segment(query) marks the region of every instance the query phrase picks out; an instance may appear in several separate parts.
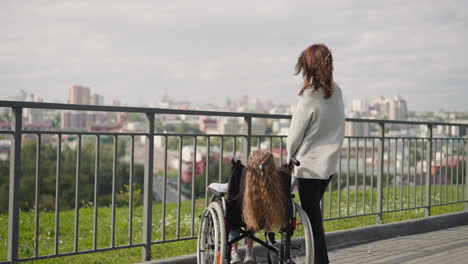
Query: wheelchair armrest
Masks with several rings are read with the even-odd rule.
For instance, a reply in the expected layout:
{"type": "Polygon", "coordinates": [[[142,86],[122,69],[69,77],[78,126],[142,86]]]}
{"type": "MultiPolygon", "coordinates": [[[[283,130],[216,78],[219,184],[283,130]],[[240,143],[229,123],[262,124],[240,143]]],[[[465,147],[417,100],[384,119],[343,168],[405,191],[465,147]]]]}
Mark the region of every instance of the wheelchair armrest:
{"type": "Polygon", "coordinates": [[[226,194],[228,190],[228,184],[212,183],[208,186],[208,191],[214,195],[218,197],[220,197],[224,196],[225,192],[226,194]]]}
{"type": "Polygon", "coordinates": [[[213,196],[214,194],[214,196],[219,198],[224,196],[226,193],[224,192],[219,192],[213,189],[209,188],[208,190],[213,196]]]}

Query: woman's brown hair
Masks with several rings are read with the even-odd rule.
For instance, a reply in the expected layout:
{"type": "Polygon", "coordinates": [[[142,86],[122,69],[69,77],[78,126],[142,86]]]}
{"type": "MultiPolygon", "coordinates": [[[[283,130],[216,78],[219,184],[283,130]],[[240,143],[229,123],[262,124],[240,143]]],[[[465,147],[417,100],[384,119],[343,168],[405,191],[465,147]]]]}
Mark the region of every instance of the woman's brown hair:
{"type": "Polygon", "coordinates": [[[255,151],[250,156],[247,168],[245,183],[245,188],[243,200],[243,208],[242,213],[244,222],[249,230],[257,231],[261,228],[267,230],[278,229],[284,226],[287,212],[286,206],[287,198],[283,190],[281,183],[280,174],[278,174],[273,156],[271,153],[264,151],[255,151]]]}
{"type": "Polygon", "coordinates": [[[307,87],[312,86],[313,90],[317,91],[321,86],[324,90],[324,98],[329,99],[333,92],[333,60],[331,52],[324,44],[314,44],[304,50],[299,57],[295,69],[295,74],[297,75],[302,72],[302,74],[304,81],[300,90],[299,95],[302,95],[307,87]]]}

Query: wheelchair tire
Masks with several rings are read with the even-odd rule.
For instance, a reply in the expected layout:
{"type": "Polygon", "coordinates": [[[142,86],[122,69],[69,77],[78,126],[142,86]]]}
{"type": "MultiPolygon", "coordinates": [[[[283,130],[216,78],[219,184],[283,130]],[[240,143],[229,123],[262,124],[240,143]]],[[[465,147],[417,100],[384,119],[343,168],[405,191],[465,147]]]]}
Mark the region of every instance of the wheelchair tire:
{"type": "Polygon", "coordinates": [[[202,212],[202,213],[200,216],[200,222],[198,231],[197,242],[197,264],[203,263],[202,262],[202,255],[201,257],[202,251],[202,246],[201,242],[202,238],[202,233],[205,232],[205,227],[208,216],[209,218],[210,212],[207,208],[202,212]]]}
{"type": "Polygon", "coordinates": [[[218,202],[212,202],[204,211],[201,216],[199,232],[197,243],[197,264],[220,264],[224,263],[226,244],[226,236],[223,212],[218,202]]]}
{"type": "Polygon", "coordinates": [[[215,241],[217,241],[218,230],[217,226],[215,222],[216,218],[214,210],[210,208],[206,208],[202,214],[201,219],[198,239],[197,248],[197,262],[200,264],[210,263],[214,263],[215,257],[217,254],[217,247],[215,241]]]}
{"type": "MultiPolygon", "coordinates": [[[[218,243],[219,256],[218,257],[219,260],[224,260],[226,256],[227,242],[227,238],[224,215],[224,211],[222,208],[221,204],[218,202],[214,202],[210,203],[209,208],[213,208],[216,214],[217,218],[217,223],[219,228],[218,243]]],[[[219,261],[214,263],[220,264],[225,263],[222,261],[219,261]]]]}
{"type": "Polygon", "coordinates": [[[294,203],[296,214],[296,220],[298,216],[302,224],[302,228],[303,232],[299,232],[299,228],[296,229],[295,234],[296,232],[296,237],[292,239],[290,249],[291,259],[297,263],[298,263],[298,260],[306,259],[303,263],[314,263],[314,246],[313,233],[310,221],[307,215],[300,205],[296,203],[294,203]]]}

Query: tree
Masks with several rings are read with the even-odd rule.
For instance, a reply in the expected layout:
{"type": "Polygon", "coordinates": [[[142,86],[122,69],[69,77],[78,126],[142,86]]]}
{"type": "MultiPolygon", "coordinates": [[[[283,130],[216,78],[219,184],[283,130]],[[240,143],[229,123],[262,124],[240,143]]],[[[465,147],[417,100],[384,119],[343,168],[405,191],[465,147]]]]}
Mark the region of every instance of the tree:
{"type": "MultiPolygon", "coordinates": [[[[57,163],[57,146],[52,144],[41,144],[40,191],[40,210],[52,210],[55,206],[55,191],[57,163]]],[[[29,210],[34,207],[36,171],[36,142],[32,140],[24,140],[21,153],[22,160],[20,186],[20,198],[19,205],[22,210],[29,210]]],[[[77,150],[64,142],[61,153],[60,188],[59,199],[61,209],[73,208],[75,204],[75,189],[77,158],[77,150]]],[[[92,203],[94,195],[95,157],[95,140],[87,140],[83,137],[81,155],[79,181],[79,204],[92,203]]],[[[100,205],[109,205],[111,200],[112,192],[113,158],[113,143],[102,139],[100,147],[99,170],[99,183],[98,190],[100,205]]],[[[130,164],[121,160],[125,152],[125,141],[119,141],[118,150],[116,177],[116,192],[122,191],[129,181],[130,164]]],[[[9,167],[9,161],[0,161],[0,213],[8,211],[9,167]]],[[[143,184],[143,165],[135,164],[134,189],[140,189],[143,184]]]]}
{"type": "MultiPolygon", "coordinates": [[[[200,198],[205,196],[206,186],[212,183],[216,182],[227,183],[229,178],[230,172],[231,167],[230,162],[223,162],[223,169],[221,173],[221,181],[219,181],[219,161],[213,160],[209,167],[208,180],[208,184],[206,184],[206,172],[195,176],[195,197],[200,198]]],[[[191,190],[191,184],[189,183],[183,187],[188,191],[185,193],[189,194],[192,193],[188,190],[191,190]]]]}

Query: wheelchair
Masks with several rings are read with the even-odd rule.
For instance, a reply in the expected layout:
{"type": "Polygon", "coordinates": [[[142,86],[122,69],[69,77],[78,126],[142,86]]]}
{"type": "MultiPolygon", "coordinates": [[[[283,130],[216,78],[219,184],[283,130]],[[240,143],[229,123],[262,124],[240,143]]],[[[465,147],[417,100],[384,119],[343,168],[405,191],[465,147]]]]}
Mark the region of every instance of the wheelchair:
{"type": "Polygon", "coordinates": [[[290,198],[290,202],[288,206],[287,224],[279,230],[280,241],[275,241],[275,232],[264,231],[265,239],[263,240],[257,237],[255,233],[246,229],[241,217],[244,179],[246,169],[239,159],[235,157],[231,160],[232,165],[227,192],[218,192],[211,190],[212,196],[211,201],[200,216],[200,223],[199,232],[197,240],[197,264],[229,264],[231,260],[231,247],[234,243],[246,238],[250,238],[267,250],[266,254],[268,263],[280,264],[288,264],[301,263],[306,263],[310,264],[314,263],[314,246],[312,228],[309,219],[307,215],[300,205],[295,202],[291,186],[291,172],[294,165],[299,165],[299,161],[292,158],[290,162],[277,168],[279,174],[283,182],[284,190],[290,198]],[[230,230],[236,230],[240,235],[230,240],[229,237],[230,230]]]}

